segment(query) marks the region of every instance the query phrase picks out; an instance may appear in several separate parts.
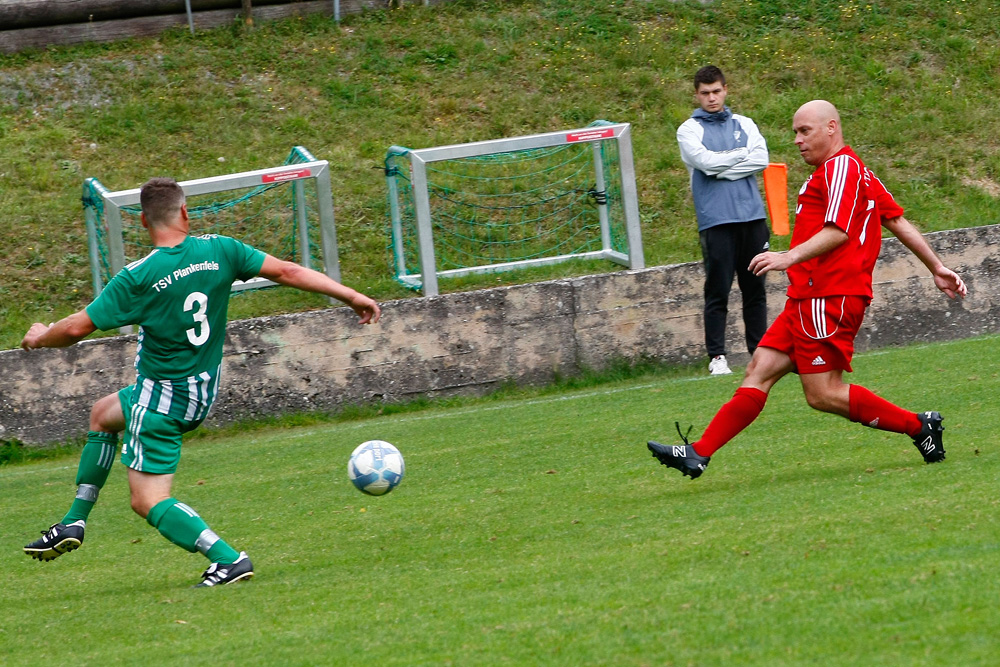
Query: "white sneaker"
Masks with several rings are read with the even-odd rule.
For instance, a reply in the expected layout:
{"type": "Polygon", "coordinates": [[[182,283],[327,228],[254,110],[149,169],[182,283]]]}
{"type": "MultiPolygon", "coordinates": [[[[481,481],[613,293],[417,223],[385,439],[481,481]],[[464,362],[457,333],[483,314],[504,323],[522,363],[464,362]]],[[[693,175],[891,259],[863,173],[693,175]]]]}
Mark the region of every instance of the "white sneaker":
{"type": "Polygon", "coordinates": [[[727,362],[725,355],[720,355],[710,359],[709,368],[710,375],[728,375],[733,373],[727,362]]]}

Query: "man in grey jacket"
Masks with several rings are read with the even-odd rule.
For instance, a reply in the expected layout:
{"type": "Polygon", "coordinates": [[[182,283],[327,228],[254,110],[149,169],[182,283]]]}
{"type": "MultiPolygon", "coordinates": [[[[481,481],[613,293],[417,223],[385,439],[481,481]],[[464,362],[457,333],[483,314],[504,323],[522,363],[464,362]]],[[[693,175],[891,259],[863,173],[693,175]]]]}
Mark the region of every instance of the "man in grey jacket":
{"type": "Polygon", "coordinates": [[[704,291],[704,327],[710,374],[725,375],[731,373],[726,357],[726,323],[729,295],[735,273],[742,296],[747,351],[752,355],[767,327],[765,276],[755,276],[748,268],[753,257],[769,248],[769,231],[755,175],[766,167],[769,159],[767,146],[755,123],[748,117],[733,113],[725,103],[728,90],[723,72],[717,67],[709,65],[698,70],[694,78],[695,93],[700,106],[676,131],[682,159],[689,170],[706,276],[704,291]]]}

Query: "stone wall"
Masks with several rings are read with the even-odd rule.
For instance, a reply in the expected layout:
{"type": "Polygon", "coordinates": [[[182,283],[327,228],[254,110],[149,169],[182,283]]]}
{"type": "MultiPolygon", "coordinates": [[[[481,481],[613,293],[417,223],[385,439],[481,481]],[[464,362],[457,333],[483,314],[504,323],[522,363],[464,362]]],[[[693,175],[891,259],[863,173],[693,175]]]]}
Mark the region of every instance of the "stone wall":
{"type": "MultiPolygon", "coordinates": [[[[131,38],[155,36],[167,30],[189,27],[189,18],[183,0],[0,0],[0,53],[14,53],[25,50],[90,42],[108,42],[131,38]]],[[[252,0],[252,18],[256,23],[318,13],[328,15],[334,15],[335,7],[333,0],[252,0]]],[[[213,29],[245,20],[240,0],[192,0],[192,21],[196,30],[213,29]]],[[[339,0],[337,8],[342,16],[373,10],[382,10],[418,3],[433,5],[450,0],[339,0]]]]}
{"type": "MultiPolygon", "coordinates": [[[[230,323],[224,360],[223,389],[209,423],[310,410],[336,410],[343,405],[489,392],[504,382],[539,384],[622,359],[653,359],[675,364],[703,360],[702,295],[703,276],[700,262],[384,303],[381,323],[361,327],[350,309],[340,308],[230,323]]],[[[858,339],[858,349],[969,337],[1000,331],[1000,225],[930,234],[928,239],[947,264],[961,273],[971,290],[965,301],[950,301],[935,288],[927,271],[895,239],[886,241],[875,276],[875,298],[858,339]]],[[[0,436],[35,443],[59,441],[85,433],[92,401],[133,381],[134,335],[86,341],[65,350],[1,351],[0,436]]],[[[730,348],[735,364],[747,362],[739,317],[738,291],[734,289],[730,317],[730,348]]],[[[783,305],[784,274],[769,276],[769,308],[773,318],[783,305]]]]}

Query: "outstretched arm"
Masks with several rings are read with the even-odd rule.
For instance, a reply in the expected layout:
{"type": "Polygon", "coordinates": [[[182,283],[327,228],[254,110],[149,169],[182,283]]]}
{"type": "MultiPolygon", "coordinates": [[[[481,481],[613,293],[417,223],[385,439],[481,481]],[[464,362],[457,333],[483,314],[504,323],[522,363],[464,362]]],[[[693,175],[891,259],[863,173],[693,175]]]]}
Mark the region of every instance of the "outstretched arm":
{"type": "Polygon", "coordinates": [[[44,347],[67,347],[76,343],[98,329],[84,309],[53,323],[47,326],[41,323],[34,323],[22,340],[21,347],[26,350],[44,347]]]}
{"type": "Polygon", "coordinates": [[[883,226],[890,230],[930,271],[937,287],[950,298],[958,296],[964,298],[968,290],[963,280],[953,271],[945,266],[931,248],[919,230],[903,216],[894,218],[883,221],[883,226]]]}
{"type": "Polygon", "coordinates": [[[303,267],[295,263],[277,259],[271,255],[267,255],[258,275],[283,285],[293,287],[301,290],[323,294],[338,299],[352,308],[359,315],[361,324],[376,323],[380,317],[380,308],[374,300],[332,279],[320,272],[303,267]]]}
{"type": "Polygon", "coordinates": [[[786,252],[776,252],[770,251],[758,254],[752,259],[748,269],[757,276],[763,275],[772,270],[785,271],[791,266],[834,250],[848,240],[848,235],[841,229],[832,223],[828,223],[810,239],[786,252]]]}

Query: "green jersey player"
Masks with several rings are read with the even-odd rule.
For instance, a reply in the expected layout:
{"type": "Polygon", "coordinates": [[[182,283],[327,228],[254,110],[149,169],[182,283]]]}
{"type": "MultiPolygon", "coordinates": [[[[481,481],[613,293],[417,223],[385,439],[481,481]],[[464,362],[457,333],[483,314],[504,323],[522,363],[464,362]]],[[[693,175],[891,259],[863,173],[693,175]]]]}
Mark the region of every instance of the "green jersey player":
{"type": "Polygon", "coordinates": [[[232,282],[258,276],[303,290],[325,294],[349,305],[365,324],[377,322],[381,312],[376,302],[316,271],[278,259],[234,239],[218,235],[191,236],[183,189],[171,178],[153,178],[140,190],[141,220],[156,249],[121,270],[88,307],[49,326],[35,322],[22,340],[23,349],[70,346],[95,331],[139,324],[135,384],[98,400],[92,408],[88,435],[77,473],[78,492],[66,516],[23,550],[35,559],[47,561],[81,546],[87,519],[110,472],[119,433],[124,432],[120,461],[127,466],[132,508],[167,539],[191,552],[202,552],[211,562],[198,586],[213,586],[252,578],[254,570],[249,558],[222,540],[192,508],[172,497],[171,486],[180,456],[182,436],[204,421],[218,393],[228,303],[232,282]]]}

